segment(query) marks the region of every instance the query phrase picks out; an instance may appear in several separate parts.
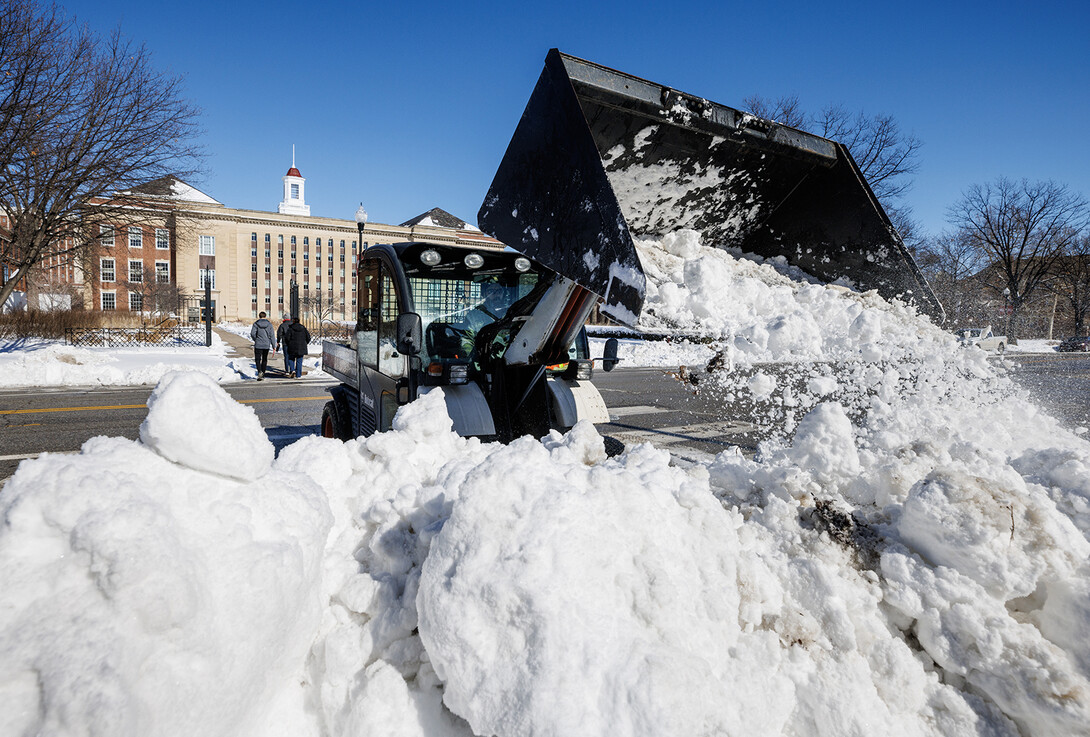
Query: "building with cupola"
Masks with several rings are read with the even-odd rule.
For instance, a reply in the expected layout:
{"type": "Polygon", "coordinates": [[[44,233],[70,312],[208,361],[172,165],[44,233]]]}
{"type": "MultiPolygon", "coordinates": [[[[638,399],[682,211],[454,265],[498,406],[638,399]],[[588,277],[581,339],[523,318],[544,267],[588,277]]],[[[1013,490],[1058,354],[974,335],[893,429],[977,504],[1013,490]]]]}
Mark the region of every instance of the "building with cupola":
{"type": "Polygon", "coordinates": [[[289,311],[292,281],[297,283],[301,300],[322,306],[324,318],[351,322],[356,314],[355,265],[359,252],[371,244],[420,241],[499,249],[502,244],[438,207],[400,225],[312,216],[305,198],[305,180],[294,162],[282,179],[283,193],[275,212],[228,207],[210,195],[174,177],[164,177],[120,194],[133,198],[133,207],[151,213],[138,224],[101,222],[101,245],[88,261],[90,273],[84,275],[84,307],[108,311],[148,312],[150,288],[161,284],[176,286],[178,292],[193,298],[203,295],[206,279],[210,283],[215,319],[250,321],[262,311],[278,316],[289,311]]]}

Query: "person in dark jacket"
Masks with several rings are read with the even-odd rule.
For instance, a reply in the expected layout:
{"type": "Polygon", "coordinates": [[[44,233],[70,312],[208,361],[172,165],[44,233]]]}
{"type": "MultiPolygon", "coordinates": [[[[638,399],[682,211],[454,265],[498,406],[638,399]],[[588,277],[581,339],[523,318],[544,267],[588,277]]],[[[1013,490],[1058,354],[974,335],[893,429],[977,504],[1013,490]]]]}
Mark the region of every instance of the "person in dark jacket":
{"type": "Polygon", "coordinates": [[[310,333],[296,316],[286,330],[285,347],[285,355],[291,355],[292,367],[289,372],[290,378],[298,378],[302,377],[303,358],[308,352],[308,346],[310,342],[310,333]]]}
{"type": "Polygon", "coordinates": [[[262,311],[259,315],[259,319],[253,323],[250,333],[251,338],[254,342],[255,365],[257,372],[257,380],[263,380],[267,366],[269,351],[277,344],[276,337],[272,324],[266,317],[266,313],[262,311]]]}
{"type": "Polygon", "coordinates": [[[282,322],[277,329],[276,336],[276,345],[274,351],[279,351],[283,345],[283,349],[285,364],[285,373],[290,373],[292,369],[292,361],[287,346],[286,333],[291,324],[291,317],[285,312],[282,317],[282,322]]]}

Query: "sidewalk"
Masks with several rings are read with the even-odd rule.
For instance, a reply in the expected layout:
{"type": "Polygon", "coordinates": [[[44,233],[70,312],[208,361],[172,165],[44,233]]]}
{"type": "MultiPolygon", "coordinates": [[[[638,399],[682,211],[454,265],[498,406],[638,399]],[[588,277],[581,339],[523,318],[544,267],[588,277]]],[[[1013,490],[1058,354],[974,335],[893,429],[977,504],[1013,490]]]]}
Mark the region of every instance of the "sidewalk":
{"type": "MultiPolygon", "coordinates": [[[[247,338],[223,329],[214,325],[213,329],[227,347],[226,354],[227,360],[238,359],[248,361],[253,364],[254,360],[253,342],[247,338]]],[[[288,378],[288,374],[284,370],[284,360],[283,353],[274,353],[270,351],[266,374],[267,378],[288,378]]],[[[304,369],[304,377],[309,373],[304,369]]]]}

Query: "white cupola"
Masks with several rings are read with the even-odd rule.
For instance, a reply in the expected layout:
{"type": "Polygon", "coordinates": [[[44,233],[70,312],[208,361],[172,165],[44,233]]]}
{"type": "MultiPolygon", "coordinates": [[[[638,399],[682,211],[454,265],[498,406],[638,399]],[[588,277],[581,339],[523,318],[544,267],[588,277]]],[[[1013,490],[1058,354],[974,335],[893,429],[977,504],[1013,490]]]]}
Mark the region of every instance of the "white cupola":
{"type": "Polygon", "coordinates": [[[305,180],[295,165],[295,152],[293,144],[292,165],[283,179],[283,200],[278,206],[278,213],[310,216],[310,207],[305,204],[305,180]]]}

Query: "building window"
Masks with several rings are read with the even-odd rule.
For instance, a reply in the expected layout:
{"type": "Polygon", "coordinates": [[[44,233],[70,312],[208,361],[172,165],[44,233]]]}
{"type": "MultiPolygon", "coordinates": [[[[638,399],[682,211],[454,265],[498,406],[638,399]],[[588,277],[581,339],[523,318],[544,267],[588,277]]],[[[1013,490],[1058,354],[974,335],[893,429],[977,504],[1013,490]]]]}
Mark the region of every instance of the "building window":
{"type": "Polygon", "coordinates": [[[345,247],[345,240],[341,239],[343,240],[340,240],[340,248],[342,251],[345,247]]]}
{"type": "Polygon", "coordinates": [[[270,243],[271,237],[270,239],[270,234],[266,233],[264,236],[264,240],[266,243],[270,243]]]}
{"type": "Polygon", "coordinates": [[[131,283],[143,283],[143,262],[139,260],[129,260],[128,265],[128,281],[131,283]]]}
{"type": "Polygon", "coordinates": [[[112,225],[100,225],[100,241],[103,246],[109,247],[113,247],[115,242],[114,229],[112,225]]]}
{"type": "Polygon", "coordinates": [[[343,279],[345,275],[345,270],[346,269],[342,268],[340,270],[340,277],[343,279]]]}
{"type": "Polygon", "coordinates": [[[278,297],[278,304],[282,304],[284,303],[284,299],[282,295],[281,295],[279,296],[278,297]]]}
{"type": "Polygon", "coordinates": [[[351,249],[353,253],[355,253],[357,249],[357,243],[356,241],[352,241],[351,245],[351,249]]]}
{"type": "Polygon", "coordinates": [[[199,255],[210,256],[215,256],[215,237],[208,235],[199,235],[199,255]]]}
{"type": "Polygon", "coordinates": [[[328,259],[331,263],[332,262],[334,258],[334,253],[333,255],[332,250],[328,255],[328,259]]]}
{"type": "Polygon", "coordinates": [[[256,258],[258,253],[257,249],[256,247],[251,249],[251,256],[252,258],[256,258]]]}
{"type": "Polygon", "coordinates": [[[129,311],[136,312],[142,311],[143,300],[143,296],[141,293],[133,292],[129,292],[129,311]]]}
{"type": "Polygon", "coordinates": [[[328,274],[331,278],[333,275],[333,270],[334,269],[330,268],[328,270],[328,274]]]}
{"type": "Polygon", "coordinates": [[[345,262],[345,255],[342,251],[342,253],[340,253],[340,262],[343,263],[345,262]]]}
{"type": "Polygon", "coordinates": [[[137,227],[128,227],[128,247],[131,249],[137,249],[142,248],[143,238],[143,234],[141,228],[137,227]]]}
{"type": "Polygon", "coordinates": [[[266,291],[269,291],[271,288],[271,283],[270,279],[266,279],[265,282],[264,286],[266,291]]]}
{"type": "Polygon", "coordinates": [[[155,232],[156,242],[156,248],[160,250],[169,250],[170,246],[169,230],[161,228],[156,228],[155,232]]]}
{"type": "Polygon", "coordinates": [[[215,269],[199,269],[199,281],[198,288],[204,290],[207,277],[208,282],[211,289],[216,289],[215,274],[215,269]]]}
{"type": "Polygon", "coordinates": [[[296,240],[296,236],[291,236],[290,239],[290,245],[295,246],[297,242],[296,240]]]}
{"type": "Polygon", "coordinates": [[[155,263],[156,277],[156,282],[161,283],[170,283],[170,262],[158,261],[155,263]]]}
{"type": "Polygon", "coordinates": [[[112,258],[102,258],[100,261],[100,280],[104,282],[114,282],[116,278],[115,265],[115,260],[112,258]]]}
{"type": "Polygon", "coordinates": [[[284,238],[282,234],[278,236],[278,245],[282,246],[284,242],[284,238]]]}
{"type": "Polygon", "coordinates": [[[296,268],[295,266],[291,266],[290,269],[290,273],[292,274],[296,274],[297,272],[296,268]]]}
{"type": "Polygon", "coordinates": [[[267,248],[264,253],[264,257],[267,259],[271,258],[271,250],[267,248]]]}
{"type": "Polygon", "coordinates": [[[292,250],[294,251],[291,251],[290,256],[291,259],[294,260],[296,259],[296,251],[292,250]]]}
{"type": "Polygon", "coordinates": [[[255,279],[252,279],[251,286],[252,284],[252,288],[256,289],[258,286],[258,281],[255,277],[255,279]]]}
{"type": "Polygon", "coordinates": [[[116,293],[112,291],[107,292],[105,291],[100,293],[101,307],[102,311],[114,311],[116,308],[116,293]]]}
{"type": "Polygon", "coordinates": [[[309,245],[309,237],[305,237],[304,236],[303,241],[304,248],[307,248],[309,245]]]}
{"type": "Polygon", "coordinates": [[[284,266],[282,265],[278,265],[278,272],[279,274],[283,274],[284,272],[284,266]]]}
{"type": "Polygon", "coordinates": [[[290,189],[291,199],[299,199],[299,185],[296,183],[290,183],[290,189]]]}
{"type": "MultiPolygon", "coordinates": [[[[256,242],[258,240],[256,231],[251,233],[251,238],[252,242],[256,242]]],[[[256,247],[257,246],[253,247],[256,248],[256,247]]]]}
{"type": "Polygon", "coordinates": [[[304,266],[303,269],[303,273],[304,275],[308,275],[309,273],[309,268],[308,266],[304,266]]]}
{"type": "Polygon", "coordinates": [[[284,256],[284,252],[283,249],[279,249],[281,250],[278,250],[278,259],[280,259],[282,260],[284,256]]]}
{"type": "Polygon", "coordinates": [[[257,264],[252,262],[251,267],[252,272],[257,272],[257,264]]]}
{"type": "Polygon", "coordinates": [[[271,272],[271,265],[267,264],[266,264],[264,268],[266,274],[271,272]]]}

